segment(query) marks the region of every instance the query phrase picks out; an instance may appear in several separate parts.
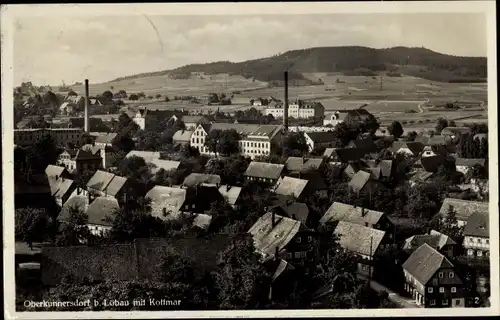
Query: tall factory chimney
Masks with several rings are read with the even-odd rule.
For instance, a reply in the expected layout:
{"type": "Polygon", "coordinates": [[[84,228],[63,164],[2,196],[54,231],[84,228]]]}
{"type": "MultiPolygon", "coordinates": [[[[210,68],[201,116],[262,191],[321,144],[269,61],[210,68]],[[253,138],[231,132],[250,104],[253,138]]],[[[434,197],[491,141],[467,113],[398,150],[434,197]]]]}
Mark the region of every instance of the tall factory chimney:
{"type": "Polygon", "coordinates": [[[88,110],[90,102],[89,99],[89,80],[87,79],[85,79],[85,98],[84,117],[84,131],[87,133],[89,133],[89,117],[88,110]]]}
{"type": "Polygon", "coordinates": [[[285,71],[284,74],[284,86],[285,90],[284,95],[284,104],[283,121],[283,125],[286,131],[287,129],[288,131],[288,71],[285,71]]]}

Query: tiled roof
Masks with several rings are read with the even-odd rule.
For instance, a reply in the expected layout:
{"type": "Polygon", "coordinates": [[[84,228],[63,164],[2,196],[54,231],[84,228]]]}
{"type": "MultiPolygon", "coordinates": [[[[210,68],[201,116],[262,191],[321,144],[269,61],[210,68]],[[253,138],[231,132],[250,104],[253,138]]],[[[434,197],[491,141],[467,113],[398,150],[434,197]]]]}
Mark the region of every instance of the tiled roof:
{"type": "Polygon", "coordinates": [[[185,130],[179,130],[177,131],[176,131],[172,138],[174,142],[175,141],[189,142],[191,137],[193,133],[193,131],[185,130]]]}
{"type": "Polygon", "coordinates": [[[281,250],[290,242],[300,229],[302,225],[299,221],[274,214],[275,218],[275,226],[272,225],[272,213],[266,213],[252,226],[248,232],[253,236],[255,247],[266,258],[272,257],[276,254],[276,249],[281,250]]]}
{"type": "Polygon", "coordinates": [[[320,223],[323,224],[328,222],[339,221],[344,221],[361,225],[365,225],[366,222],[370,225],[374,225],[378,223],[380,219],[384,216],[384,213],[382,212],[371,210],[360,207],[355,207],[351,205],[338,202],[334,202],[329,208],[322,218],[320,219],[320,223]]]}
{"type": "Polygon", "coordinates": [[[448,210],[451,205],[456,213],[457,219],[463,221],[467,221],[469,217],[473,215],[476,212],[480,212],[484,214],[489,214],[489,202],[484,202],[472,201],[450,198],[445,198],[439,212],[442,217],[446,217],[448,210]]]}
{"type": "Polygon", "coordinates": [[[440,268],[453,268],[453,265],[446,257],[430,246],[425,243],[415,250],[405,262],[403,265],[403,269],[405,270],[421,283],[425,286],[429,281],[440,268]]]}
{"type": "Polygon", "coordinates": [[[223,185],[219,187],[219,191],[221,194],[226,200],[230,205],[235,205],[240,195],[242,189],[241,187],[225,185],[223,185]]]}
{"type": "Polygon", "coordinates": [[[198,185],[220,185],[221,181],[221,179],[219,175],[208,174],[194,173],[190,173],[185,179],[182,185],[185,186],[190,187],[198,185]]]}
{"type": "Polygon", "coordinates": [[[363,156],[367,154],[369,152],[365,149],[359,148],[339,148],[334,150],[334,152],[332,156],[333,160],[339,160],[340,162],[347,163],[347,162],[360,160],[363,156]]]}
{"type": "Polygon", "coordinates": [[[81,150],[82,149],[78,150],[77,151],[74,157],[74,160],[87,160],[102,159],[100,155],[97,155],[91,152],[92,151],[81,150]]]}
{"type": "Polygon", "coordinates": [[[333,233],[339,237],[339,244],[344,248],[355,253],[366,255],[374,254],[378,248],[385,235],[385,231],[379,230],[353,223],[342,221],[340,221],[337,225],[333,233]],[[371,250],[370,247],[370,242],[371,244],[371,250]]]}
{"type": "Polygon", "coordinates": [[[349,181],[348,186],[357,192],[361,191],[368,181],[370,180],[371,174],[362,170],[360,170],[352,177],[353,178],[349,181]]]}
{"type": "Polygon", "coordinates": [[[476,165],[484,166],[486,162],[486,160],[484,159],[474,159],[460,158],[456,158],[455,165],[458,166],[465,166],[471,168],[475,166],[476,165]]]}
{"type": "Polygon", "coordinates": [[[456,245],[456,242],[450,238],[450,237],[433,230],[429,234],[425,234],[415,235],[410,237],[406,239],[403,249],[412,251],[416,249],[425,243],[426,244],[437,250],[439,250],[446,245],[456,245]]]}
{"type": "Polygon", "coordinates": [[[243,175],[250,177],[263,178],[273,179],[277,179],[280,177],[283,170],[285,166],[281,164],[276,164],[261,162],[252,161],[243,175]]]}
{"type": "Polygon", "coordinates": [[[113,217],[113,213],[117,210],[119,210],[119,205],[117,200],[113,198],[107,197],[97,197],[90,204],[86,212],[88,216],[88,223],[90,224],[106,226],[112,226],[112,221],[107,219],[113,217]]]}
{"type": "Polygon", "coordinates": [[[335,148],[326,148],[323,154],[323,157],[330,157],[334,154],[335,148]]]}
{"type": "Polygon", "coordinates": [[[48,165],[46,169],[45,168],[45,173],[47,176],[48,177],[60,177],[66,170],[66,168],[61,166],[52,165],[48,165]]]}
{"type": "Polygon", "coordinates": [[[435,155],[437,156],[422,157],[420,160],[421,165],[427,172],[431,172],[436,173],[441,165],[444,163],[445,159],[440,155],[435,155]]]}
{"type": "Polygon", "coordinates": [[[55,177],[50,177],[48,178],[49,182],[49,185],[51,189],[51,193],[54,197],[58,198],[62,198],[70,191],[74,184],[74,181],[70,179],[65,178],[61,178],[55,179],[55,177]]]}
{"type": "Polygon", "coordinates": [[[314,158],[292,157],[288,157],[288,158],[285,164],[286,169],[291,172],[301,172],[311,170],[315,170],[317,169],[323,164],[324,160],[323,158],[314,158]]]}
{"type": "Polygon", "coordinates": [[[300,221],[304,226],[307,222],[308,217],[309,213],[309,209],[305,203],[298,202],[294,202],[294,203],[288,205],[284,205],[280,207],[282,211],[286,214],[287,217],[300,221]]]}
{"type": "Polygon", "coordinates": [[[467,222],[463,232],[464,236],[482,237],[489,238],[489,214],[482,212],[474,212],[467,220],[467,222]]]}
{"type": "Polygon", "coordinates": [[[290,171],[299,171],[301,170],[304,163],[304,159],[301,157],[288,157],[287,162],[286,160],[285,167],[290,171]]]}
{"type": "Polygon", "coordinates": [[[114,141],[113,140],[117,135],[117,133],[108,133],[104,135],[97,135],[95,139],[95,143],[106,144],[110,144],[114,141]]]}
{"type": "Polygon", "coordinates": [[[314,143],[319,143],[332,142],[335,140],[335,136],[336,137],[334,132],[308,132],[303,134],[307,135],[314,143]]]}
{"type": "Polygon", "coordinates": [[[371,137],[361,139],[353,140],[348,144],[348,148],[357,148],[364,149],[369,151],[373,151],[378,149],[377,148],[373,141],[371,137]]]}
{"type": "Polygon", "coordinates": [[[203,229],[207,229],[210,225],[212,218],[212,216],[211,215],[203,214],[197,214],[195,218],[194,217],[193,225],[199,228],[203,229]]]}
{"type": "Polygon", "coordinates": [[[154,159],[149,163],[153,166],[150,168],[152,173],[154,174],[161,169],[164,169],[165,171],[176,170],[178,169],[180,165],[180,161],[166,160],[158,159],[154,159]]]}
{"type": "Polygon", "coordinates": [[[72,196],[64,203],[60,213],[58,217],[57,216],[57,220],[62,221],[67,221],[69,218],[71,213],[71,209],[78,209],[85,214],[87,210],[89,205],[89,200],[88,196],[82,195],[74,195],[76,196],[72,196]]]}
{"type": "Polygon", "coordinates": [[[162,186],[156,186],[149,190],[145,197],[151,199],[151,214],[163,220],[167,220],[176,219],[179,215],[179,213],[186,200],[187,190],[179,188],[168,187],[162,186]]]}
{"type": "Polygon", "coordinates": [[[302,194],[308,183],[308,180],[306,180],[285,176],[282,180],[278,182],[278,187],[275,189],[275,193],[280,195],[287,196],[292,196],[298,199],[302,194]]]}
{"type": "Polygon", "coordinates": [[[146,151],[131,150],[126,156],[126,158],[129,158],[134,156],[142,158],[147,162],[151,162],[154,160],[160,159],[160,152],[146,151]]]}
{"type": "Polygon", "coordinates": [[[109,195],[116,196],[123,187],[127,181],[127,178],[121,177],[109,172],[98,170],[87,183],[87,187],[93,189],[104,192],[109,195]]]}

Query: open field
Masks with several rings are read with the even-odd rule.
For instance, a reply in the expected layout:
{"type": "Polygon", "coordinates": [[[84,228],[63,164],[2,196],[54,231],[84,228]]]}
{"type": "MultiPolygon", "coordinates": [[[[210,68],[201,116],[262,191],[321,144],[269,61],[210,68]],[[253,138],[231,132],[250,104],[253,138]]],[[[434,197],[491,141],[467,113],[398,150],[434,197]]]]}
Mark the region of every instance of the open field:
{"type": "MultiPolygon", "coordinates": [[[[171,79],[167,76],[152,76],[135,79],[114,81],[105,83],[93,84],[90,78],[89,91],[91,95],[97,95],[107,90],[114,92],[124,90],[128,93],[136,93],[143,92],[147,95],[155,96],[157,94],[171,97],[185,95],[201,96],[213,92],[220,92],[242,90],[261,88],[267,86],[267,84],[259,81],[252,82],[252,79],[246,79],[241,76],[227,76],[227,91],[226,88],[226,74],[219,74],[217,75],[208,75],[201,77],[197,76],[193,76],[189,79],[171,79]]],[[[76,92],[80,94],[84,93],[84,85],[75,85],[71,88],[76,92]]]]}
{"type": "MultiPolygon", "coordinates": [[[[321,79],[326,85],[289,87],[289,99],[311,99],[321,102],[327,111],[347,109],[355,109],[367,103],[366,109],[377,117],[385,126],[395,120],[408,122],[404,127],[433,127],[436,118],[459,119],[467,117],[459,122],[486,121],[487,84],[440,83],[414,77],[383,77],[381,90],[380,77],[353,76],[331,73],[313,73],[305,75],[313,80],[321,79]],[[430,111],[428,107],[457,101],[468,106],[467,109],[430,111]],[[411,109],[415,113],[407,113],[411,109]],[[480,106],[484,102],[484,109],[480,106]]],[[[183,108],[194,113],[213,111],[232,112],[250,107],[250,99],[272,96],[284,100],[284,89],[279,87],[268,88],[266,83],[243,78],[239,76],[218,75],[193,76],[189,79],[171,79],[166,76],[152,76],[130,80],[115,81],[102,84],[90,84],[90,95],[99,94],[106,90],[116,91],[124,90],[130,93],[143,92],[147,95],[154,96],[161,93],[162,98],[137,101],[125,101],[126,105],[123,109],[132,112],[140,106],[145,106],[151,109],[168,110],[183,108]],[[193,104],[177,101],[163,102],[165,94],[171,98],[176,95],[191,95],[199,97],[211,92],[233,92],[242,91],[234,95],[233,104],[228,106],[193,104]]],[[[83,85],[72,87],[78,93],[83,93],[83,85]]],[[[265,106],[257,109],[264,110],[265,106]]]]}

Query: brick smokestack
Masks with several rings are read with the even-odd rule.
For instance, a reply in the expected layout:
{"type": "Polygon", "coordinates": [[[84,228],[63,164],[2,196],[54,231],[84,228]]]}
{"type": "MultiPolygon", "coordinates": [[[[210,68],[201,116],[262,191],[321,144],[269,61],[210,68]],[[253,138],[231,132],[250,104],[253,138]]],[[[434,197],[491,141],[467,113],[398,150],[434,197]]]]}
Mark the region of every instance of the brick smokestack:
{"type": "Polygon", "coordinates": [[[89,117],[88,110],[90,102],[89,99],[89,80],[87,79],[85,79],[85,97],[84,116],[84,131],[87,133],[89,133],[89,117]]]}
{"type": "Polygon", "coordinates": [[[288,71],[285,71],[284,74],[284,90],[285,88],[284,97],[284,104],[283,121],[283,125],[286,131],[287,129],[288,131],[288,71]]]}

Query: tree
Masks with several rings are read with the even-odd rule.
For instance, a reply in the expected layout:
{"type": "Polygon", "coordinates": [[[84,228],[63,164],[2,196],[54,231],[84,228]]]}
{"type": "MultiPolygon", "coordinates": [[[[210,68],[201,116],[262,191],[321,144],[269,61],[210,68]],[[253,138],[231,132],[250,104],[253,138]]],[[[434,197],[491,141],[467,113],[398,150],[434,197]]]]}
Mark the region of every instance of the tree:
{"type": "Polygon", "coordinates": [[[144,158],[136,156],[127,157],[122,160],[118,167],[117,173],[121,176],[126,177],[132,181],[134,188],[134,194],[146,194],[148,190],[152,187],[151,183],[153,177],[150,169],[144,158]]]}
{"type": "Polygon", "coordinates": [[[92,236],[87,226],[88,216],[78,207],[74,206],[69,208],[69,215],[67,221],[63,222],[61,226],[60,231],[56,239],[56,245],[61,246],[71,246],[80,245],[84,241],[92,241],[92,236]]]}
{"type": "Polygon", "coordinates": [[[110,239],[119,242],[129,242],[139,238],[162,238],[166,236],[166,226],[164,222],[158,218],[152,216],[149,211],[149,208],[144,208],[148,204],[137,205],[141,203],[137,202],[132,206],[126,206],[116,211],[110,219],[112,222],[112,227],[109,234],[110,239]]]}
{"type": "Polygon", "coordinates": [[[72,90],[68,92],[67,95],[68,96],[78,96],[78,94],[74,91],[72,90]]]}
{"type": "Polygon", "coordinates": [[[303,134],[296,132],[288,132],[283,138],[282,144],[283,148],[283,155],[288,156],[303,156],[309,151],[309,147],[303,134]]]}
{"type": "Polygon", "coordinates": [[[362,128],[363,132],[367,132],[371,134],[372,135],[379,129],[380,125],[378,121],[374,116],[370,114],[370,116],[364,119],[362,124],[362,128]]]}
{"type": "Polygon", "coordinates": [[[31,147],[27,148],[28,164],[34,172],[39,173],[44,172],[45,168],[50,164],[56,163],[59,152],[58,148],[56,146],[55,142],[51,136],[46,134],[31,147]]]}
{"type": "Polygon", "coordinates": [[[407,138],[408,141],[415,141],[415,140],[417,136],[417,132],[416,131],[412,131],[408,133],[407,138]]]}
{"type": "Polygon", "coordinates": [[[161,94],[157,94],[155,97],[156,99],[160,99],[161,98],[161,94]]]}
{"type": "Polygon", "coordinates": [[[48,215],[45,210],[27,207],[29,208],[19,208],[15,210],[15,235],[18,239],[27,243],[31,250],[33,242],[38,241],[43,241],[47,239],[49,235],[51,218],[48,215]]]}
{"type": "Polygon", "coordinates": [[[103,92],[101,96],[107,101],[111,101],[113,98],[113,93],[111,91],[107,90],[103,92]]]}
{"type": "MultiPolygon", "coordinates": [[[[479,158],[488,159],[488,139],[486,138],[482,138],[480,142],[480,146],[478,154],[479,158]]],[[[476,141],[478,140],[477,138],[476,141]]]]}
{"type": "Polygon", "coordinates": [[[139,100],[139,96],[136,94],[130,94],[128,98],[129,100],[134,101],[135,101],[139,100]]]}
{"type": "Polygon", "coordinates": [[[453,206],[449,206],[444,218],[438,216],[433,219],[430,224],[433,228],[446,235],[450,236],[454,238],[460,237],[462,235],[463,227],[459,227],[456,215],[456,211],[453,206]]]}
{"type": "Polygon", "coordinates": [[[205,145],[208,149],[211,152],[217,154],[220,138],[221,140],[222,130],[216,129],[215,130],[211,130],[208,134],[205,139],[205,145]]]}
{"type": "Polygon", "coordinates": [[[400,138],[403,134],[404,131],[402,126],[400,122],[396,121],[393,121],[389,127],[388,130],[390,134],[394,136],[395,140],[396,139],[400,138]]]}
{"type": "Polygon", "coordinates": [[[445,128],[449,126],[448,123],[449,122],[445,119],[440,117],[439,119],[438,117],[437,123],[435,128],[436,132],[441,133],[441,131],[445,128]]]}
{"type": "Polygon", "coordinates": [[[234,243],[220,254],[221,266],[219,270],[215,275],[216,282],[221,309],[254,309],[267,303],[267,299],[271,281],[271,276],[259,261],[260,256],[256,253],[252,242],[247,240],[235,240],[234,243]]]}
{"type": "Polygon", "coordinates": [[[241,137],[237,131],[233,129],[228,130],[214,130],[210,131],[205,140],[205,144],[210,152],[217,154],[231,155],[239,152],[239,141],[241,137]]]}

